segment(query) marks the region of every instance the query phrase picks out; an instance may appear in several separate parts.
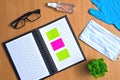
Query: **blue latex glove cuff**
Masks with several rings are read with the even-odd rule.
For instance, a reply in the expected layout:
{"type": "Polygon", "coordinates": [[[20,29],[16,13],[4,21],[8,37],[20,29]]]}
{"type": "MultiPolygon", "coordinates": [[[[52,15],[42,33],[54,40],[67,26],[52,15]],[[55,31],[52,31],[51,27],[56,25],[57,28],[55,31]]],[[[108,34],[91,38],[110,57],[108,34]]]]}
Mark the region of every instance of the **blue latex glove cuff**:
{"type": "Polygon", "coordinates": [[[120,30],[120,22],[118,22],[114,24],[117,29],[120,30]]]}

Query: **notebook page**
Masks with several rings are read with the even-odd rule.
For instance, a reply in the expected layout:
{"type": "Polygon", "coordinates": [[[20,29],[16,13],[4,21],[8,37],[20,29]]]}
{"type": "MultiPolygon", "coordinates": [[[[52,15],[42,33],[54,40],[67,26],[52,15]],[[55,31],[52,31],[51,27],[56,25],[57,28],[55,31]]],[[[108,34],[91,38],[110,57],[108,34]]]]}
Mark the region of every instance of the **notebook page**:
{"type": "Polygon", "coordinates": [[[12,59],[14,64],[21,79],[22,80],[38,80],[49,75],[49,73],[45,64],[42,57],[40,52],[34,39],[32,33],[29,33],[25,35],[9,42],[5,44],[7,45],[6,46],[12,59]]]}
{"type": "Polygon", "coordinates": [[[54,22],[39,29],[40,32],[45,42],[48,49],[55,64],[58,70],[59,71],[72,65],[79,62],[84,60],[84,56],[83,56],[81,51],[78,46],[73,35],[69,26],[68,23],[65,18],[63,18],[59,20],[54,22]]]}

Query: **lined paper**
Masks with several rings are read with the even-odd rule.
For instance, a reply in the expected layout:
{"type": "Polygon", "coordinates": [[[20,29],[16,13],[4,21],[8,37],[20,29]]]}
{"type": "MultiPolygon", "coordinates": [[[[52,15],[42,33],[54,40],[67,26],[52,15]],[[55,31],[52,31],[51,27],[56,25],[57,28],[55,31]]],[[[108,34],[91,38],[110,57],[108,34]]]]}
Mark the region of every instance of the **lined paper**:
{"type": "Polygon", "coordinates": [[[38,80],[49,75],[50,75],[46,66],[44,62],[40,52],[35,41],[33,36],[32,33],[29,33],[25,35],[9,42],[5,44],[7,45],[6,46],[12,59],[14,64],[21,79],[22,80],[38,80]]]}
{"type": "MultiPolygon", "coordinates": [[[[54,22],[39,29],[40,32],[45,42],[47,47],[54,62],[58,70],[59,71],[72,65],[79,62],[84,60],[84,56],[82,54],[81,50],[80,50],[78,45],[77,44],[72,32],[71,31],[70,27],[66,19],[67,18],[63,18],[54,22]],[[60,39],[61,38],[64,43],[65,46],[55,51],[51,45],[50,43],[56,40],[56,39],[60,39]],[[48,32],[54,29],[57,29],[58,33],[59,31],[59,36],[56,37],[58,38],[55,38],[50,41],[48,37],[48,35],[46,35],[46,32],[48,32]],[[62,51],[64,51],[64,49],[68,49],[67,50],[69,54],[69,56],[67,53],[67,57],[65,53],[64,55],[64,52],[63,52],[59,55],[60,57],[58,57],[58,54],[56,53],[60,53],[62,51]],[[63,58],[61,60],[58,58],[63,58]]],[[[59,42],[58,46],[60,44],[59,42]]]]}

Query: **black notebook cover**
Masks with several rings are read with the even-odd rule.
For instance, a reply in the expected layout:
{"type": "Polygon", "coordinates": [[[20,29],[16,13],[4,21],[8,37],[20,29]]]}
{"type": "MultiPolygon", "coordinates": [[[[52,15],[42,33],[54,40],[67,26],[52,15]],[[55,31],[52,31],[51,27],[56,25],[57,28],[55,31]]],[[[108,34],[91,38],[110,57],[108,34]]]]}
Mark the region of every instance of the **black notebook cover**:
{"type": "Polygon", "coordinates": [[[62,16],[62,17],[44,25],[38,28],[28,32],[15,38],[4,43],[4,45],[8,55],[16,74],[17,75],[19,80],[40,80],[52,75],[67,68],[83,61],[85,61],[85,58],[83,53],[75,36],[67,16],[62,16]]]}

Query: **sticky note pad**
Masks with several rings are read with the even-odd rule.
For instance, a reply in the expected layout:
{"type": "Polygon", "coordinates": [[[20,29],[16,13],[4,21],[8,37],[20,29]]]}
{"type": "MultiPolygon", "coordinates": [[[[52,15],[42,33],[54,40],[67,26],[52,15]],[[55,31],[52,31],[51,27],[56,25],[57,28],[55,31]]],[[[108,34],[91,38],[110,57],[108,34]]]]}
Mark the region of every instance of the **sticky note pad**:
{"type": "Polygon", "coordinates": [[[65,49],[56,53],[58,60],[61,61],[66,59],[70,57],[70,55],[67,49],[65,49]]]}
{"type": "Polygon", "coordinates": [[[53,28],[53,29],[47,32],[46,33],[47,36],[49,40],[52,40],[60,36],[59,32],[58,32],[57,28],[53,28]]]}
{"type": "Polygon", "coordinates": [[[54,51],[59,49],[65,46],[61,38],[60,38],[52,42],[51,43],[52,47],[54,51]]]}

